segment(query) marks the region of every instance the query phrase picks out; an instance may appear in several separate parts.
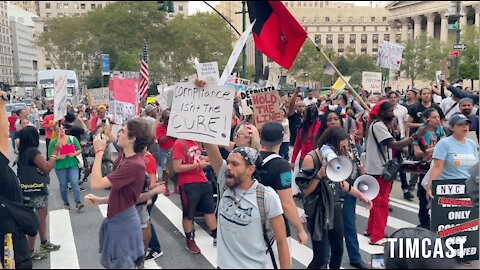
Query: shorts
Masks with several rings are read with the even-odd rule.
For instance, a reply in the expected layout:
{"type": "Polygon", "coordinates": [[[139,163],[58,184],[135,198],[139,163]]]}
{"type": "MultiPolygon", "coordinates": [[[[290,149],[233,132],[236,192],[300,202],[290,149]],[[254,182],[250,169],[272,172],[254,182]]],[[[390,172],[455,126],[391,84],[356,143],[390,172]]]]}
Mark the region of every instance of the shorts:
{"type": "Polygon", "coordinates": [[[164,150],[165,149],[160,149],[157,153],[155,157],[157,161],[158,166],[159,166],[163,169],[161,170],[166,170],[167,166],[166,164],[167,162],[167,158],[170,151],[164,150]]]}
{"type": "Polygon", "coordinates": [[[213,188],[211,182],[205,182],[201,183],[193,183],[185,184],[180,186],[180,193],[183,211],[183,217],[193,221],[197,210],[205,214],[211,214],[215,213],[215,204],[213,198],[213,188]]]}
{"type": "Polygon", "coordinates": [[[40,196],[24,197],[25,205],[32,208],[37,209],[47,208],[48,206],[48,195],[38,195],[40,196]]]}
{"type": "Polygon", "coordinates": [[[137,205],[135,206],[138,213],[142,229],[146,228],[148,224],[147,223],[150,218],[149,214],[147,210],[147,205],[145,204],[141,204],[143,205],[137,205]]]}

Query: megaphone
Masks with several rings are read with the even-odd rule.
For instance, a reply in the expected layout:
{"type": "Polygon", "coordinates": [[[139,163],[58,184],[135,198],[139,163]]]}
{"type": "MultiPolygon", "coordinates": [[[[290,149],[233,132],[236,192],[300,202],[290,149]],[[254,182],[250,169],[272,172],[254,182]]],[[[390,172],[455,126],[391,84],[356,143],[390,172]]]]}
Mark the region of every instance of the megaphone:
{"type": "Polygon", "coordinates": [[[379,185],[377,181],[373,176],[367,175],[362,175],[355,180],[353,187],[360,191],[362,193],[370,200],[372,200],[376,198],[378,194],[380,189],[379,185]]]}
{"type": "Polygon", "coordinates": [[[351,175],[353,171],[353,164],[347,157],[337,156],[330,146],[326,145],[323,145],[320,150],[322,156],[327,159],[328,164],[326,170],[326,175],[331,181],[336,182],[341,182],[348,179],[351,175]]]}

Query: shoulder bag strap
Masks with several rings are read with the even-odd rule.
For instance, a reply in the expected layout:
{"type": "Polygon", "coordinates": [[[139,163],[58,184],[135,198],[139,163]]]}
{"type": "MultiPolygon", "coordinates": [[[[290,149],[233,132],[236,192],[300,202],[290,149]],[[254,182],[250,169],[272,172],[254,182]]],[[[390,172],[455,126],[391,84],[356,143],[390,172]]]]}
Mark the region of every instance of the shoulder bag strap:
{"type": "Polygon", "coordinates": [[[454,109],[454,108],[458,103],[459,102],[455,102],[445,113],[446,116],[450,111],[454,109]]]}
{"type": "Polygon", "coordinates": [[[262,185],[264,184],[258,183],[257,189],[256,190],[257,204],[259,211],[261,219],[263,235],[265,243],[267,247],[268,252],[270,255],[274,269],[278,269],[272,248],[272,244],[268,238],[266,224],[267,220],[265,208],[265,186],[262,185]]]}

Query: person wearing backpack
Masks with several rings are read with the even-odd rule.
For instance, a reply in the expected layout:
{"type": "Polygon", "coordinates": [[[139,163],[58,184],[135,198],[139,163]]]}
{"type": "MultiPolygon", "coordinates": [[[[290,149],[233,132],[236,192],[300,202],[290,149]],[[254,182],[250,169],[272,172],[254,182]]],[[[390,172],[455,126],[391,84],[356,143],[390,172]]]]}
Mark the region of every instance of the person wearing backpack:
{"type": "MultiPolygon", "coordinates": [[[[263,165],[259,168],[260,174],[259,181],[265,186],[273,188],[279,196],[284,214],[283,216],[285,221],[287,238],[291,236],[290,228],[287,222],[291,223],[297,233],[297,239],[300,244],[307,244],[308,236],[300,219],[295,202],[294,203],[291,186],[292,174],[290,165],[288,161],[280,156],[279,152],[284,136],[284,129],[281,123],[272,121],[264,124],[261,129],[261,138],[260,142],[262,146],[261,156],[263,160],[263,165]]],[[[275,251],[277,242],[273,242],[272,248],[278,261],[278,255],[275,251]]],[[[292,245],[288,241],[289,247],[292,245]]]]}
{"type": "Polygon", "coordinates": [[[290,269],[291,265],[291,260],[288,246],[281,202],[277,193],[270,187],[266,187],[257,180],[255,174],[257,170],[263,163],[262,157],[258,151],[249,147],[237,147],[229,155],[227,161],[223,160],[217,145],[205,144],[205,148],[209,157],[210,163],[216,174],[221,193],[218,211],[218,231],[217,264],[220,269],[236,268],[245,269],[264,269],[267,265],[267,250],[274,268],[290,269]],[[279,256],[278,263],[274,257],[271,244],[272,232],[275,239],[279,256]]]}

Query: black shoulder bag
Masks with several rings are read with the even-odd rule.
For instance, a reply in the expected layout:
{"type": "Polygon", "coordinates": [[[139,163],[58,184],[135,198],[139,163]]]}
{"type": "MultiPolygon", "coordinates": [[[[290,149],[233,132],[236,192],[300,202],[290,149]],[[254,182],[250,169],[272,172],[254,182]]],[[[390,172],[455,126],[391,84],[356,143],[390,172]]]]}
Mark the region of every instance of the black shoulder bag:
{"type": "MultiPolygon", "coordinates": [[[[372,133],[379,152],[382,158],[385,163],[382,173],[382,178],[386,181],[392,181],[396,179],[397,175],[400,170],[401,166],[401,164],[396,157],[392,157],[392,159],[387,161],[383,151],[382,150],[374,132],[374,125],[376,122],[372,124],[372,133]]],[[[388,151],[388,146],[387,149],[388,151]]]]}
{"type": "Polygon", "coordinates": [[[21,203],[13,202],[0,195],[0,207],[5,207],[7,211],[20,229],[26,234],[33,237],[37,234],[39,227],[39,221],[37,216],[33,209],[22,204],[21,203]]]}

